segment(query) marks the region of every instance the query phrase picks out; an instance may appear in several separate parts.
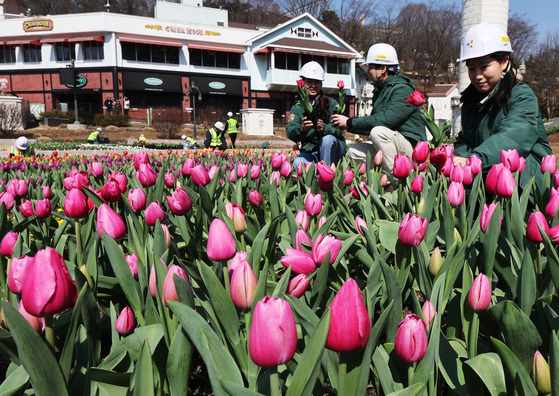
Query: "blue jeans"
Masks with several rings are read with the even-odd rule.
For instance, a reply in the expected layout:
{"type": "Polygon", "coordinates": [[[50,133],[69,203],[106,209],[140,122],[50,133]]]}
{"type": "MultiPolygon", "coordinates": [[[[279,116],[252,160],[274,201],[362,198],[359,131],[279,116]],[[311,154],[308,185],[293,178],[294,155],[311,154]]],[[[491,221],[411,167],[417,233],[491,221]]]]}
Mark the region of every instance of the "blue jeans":
{"type": "Polygon", "coordinates": [[[320,139],[319,146],[319,150],[314,152],[301,152],[295,159],[292,166],[295,168],[301,163],[307,164],[310,162],[316,162],[323,161],[326,165],[331,165],[331,163],[336,163],[345,155],[345,150],[341,141],[333,135],[325,135],[320,139]]]}

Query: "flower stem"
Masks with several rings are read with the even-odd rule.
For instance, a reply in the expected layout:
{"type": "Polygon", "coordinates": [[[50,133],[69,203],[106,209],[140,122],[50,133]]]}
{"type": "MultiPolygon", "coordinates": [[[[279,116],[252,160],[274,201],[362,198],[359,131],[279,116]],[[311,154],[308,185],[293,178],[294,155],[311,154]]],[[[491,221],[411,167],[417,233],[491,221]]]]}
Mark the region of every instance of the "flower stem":
{"type": "Polygon", "coordinates": [[[279,375],[277,370],[277,366],[273,366],[275,367],[270,368],[270,395],[273,396],[279,396],[281,395],[281,391],[279,381],[279,375]]]}
{"type": "Polygon", "coordinates": [[[479,317],[477,312],[474,312],[473,315],[472,320],[470,324],[468,338],[468,347],[469,357],[472,358],[477,355],[477,343],[479,332],[479,317]]]}
{"type": "Polygon", "coordinates": [[[77,245],[77,263],[78,269],[83,263],[83,253],[81,235],[80,229],[80,225],[78,220],[76,220],[75,223],[76,247],[77,245]]]}
{"type": "Polygon", "coordinates": [[[339,395],[343,395],[347,394],[346,391],[347,384],[346,383],[347,365],[347,361],[348,360],[344,359],[344,354],[342,353],[340,357],[338,369],[338,393],[339,395]]]}
{"type": "Polygon", "coordinates": [[[52,351],[54,352],[55,348],[55,344],[54,325],[54,321],[53,316],[46,316],[45,319],[45,338],[52,351]]]}

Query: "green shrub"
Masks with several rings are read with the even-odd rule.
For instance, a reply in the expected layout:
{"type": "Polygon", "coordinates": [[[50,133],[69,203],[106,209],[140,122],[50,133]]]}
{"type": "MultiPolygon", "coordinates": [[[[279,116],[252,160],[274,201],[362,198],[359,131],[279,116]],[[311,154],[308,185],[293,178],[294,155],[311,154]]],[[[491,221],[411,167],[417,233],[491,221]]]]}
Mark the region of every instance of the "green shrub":
{"type": "Polygon", "coordinates": [[[119,127],[125,127],[129,125],[129,117],[124,115],[116,114],[107,115],[103,114],[96,114],[93,121],[93,124],[98,126],[105,127],[112,125],[119,127]]]}
{"type": "Polygon", "coordinates": [[[556,125],[551,127],[547,129],[546,128],[546,132],[549,136],[549,134],[553,134],[559,132],[559,125],[556,125]]]}

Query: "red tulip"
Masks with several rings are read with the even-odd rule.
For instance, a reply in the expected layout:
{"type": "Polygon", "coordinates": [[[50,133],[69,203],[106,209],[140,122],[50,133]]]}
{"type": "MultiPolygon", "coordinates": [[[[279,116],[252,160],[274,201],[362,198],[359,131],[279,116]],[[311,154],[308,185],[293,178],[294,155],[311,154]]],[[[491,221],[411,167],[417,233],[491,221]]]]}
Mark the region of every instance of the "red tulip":
{"type": "Polygon", "coordinates": [[[512,174],[510,169],[503,167],[498,176],[496,185],[495,192],[499,197],[504,198],[510,198],[512,195],[516,186],[516,183],[513,175],[512,174]]]}
{"type": "Polygon", "coordinates": [[[311,254],[301,250],[289,248],[286,248],[286,255],[280,258],[280,263],[286,267],[291,267],[292,272],[298,274],[305,274],[307,275],[316,269],[316,266],[311,254]]]}
{"type": "Polygon", "coordinates": [[[396,155],[394,158],[394,162],[393,173],[394,177],[401,179],[407,178],[410,173],[412,169],[412,165],[410,160],[407,155],[396,155]]]}
{"type": "Polygon", "coordinates": [[[316,194],[308,193],[306,198],[305,201],[305,209],[307,213],[309,216],[313,216],[317,215],[321,212],[323,207],[321,194],[316,194]]]}
{"type": "Polygon", "coordinates": [[[1,192],[0,195],[0,205],[3,204],[6,206],[6,210],[9,211],[12,209],[15,204],[15,199],[13,194],[9,192],[1,192]]]}
{"type": "Polygon", "coordinates": [[[414,92],[410,94],[409,98],[406,99],[407,102],[417,107],[421,106],[424,102],[425,104],[425,99],[424,95],[420,92],[416,90],[414,92]]]}
{"type": "Polygon", "coordinates": [[[442,168],[445,164],[447,159],[447,154],[446,147],[443,145],[432,150],[430,156],[430,163],[434,165],[437,169],[441,170],[442,168]]]}
{"type": "Polygon", "coordinates": [[[130,206],[135,213],[137,213],[145,209],[146,203],[147,198],[145,192],[140,188],[134,188],[129,191],[127,196],[127,200],[130,206]]]}
{"type": "Polygon", "coordinates": [[[24,306],[23,305],[23,301],[19,301],[18,311],[27,321],[33,328],[36,332],[41,333],[43,333],[45,329],[46,323],[46,321],[44,317],[40,317],[32,315],[26,311],[24,306]]]}
{"type": "Polygon", "coordinates": [[[277,297],[273,298],[266,296],[257,303],[253,314],[251,327],[249,335],[249,352],[252,360],[258,365],[262,367],[273,367],[288,362],[294,355],[297,345],[297,332],[295,322],[291,308],[288,302],[277,297]]]}
{"type": "Polygon", "coordinates": [[[209,258],[214,261],[226,261],[232,258],[236,252],[236,244],[234,239],[225,222],[220,219],[214,219],[210,225],[208,234],[207,253],[209,258]]]}
{"type": "Polygon", "coordinates": [[[236,307],[242,309],[246,309],[252,307],[254,297],[258,281],[248,261],[242,260],[233,272],[230,284],[230,292],[232,300],[236,307]]]}
{"type": "Polygon", "coordinates": [[[29,266],[33,263],[33,258],[25,255],[18,258],[13,258],[10,263],[8,273],[8,284],[9,290],[13,293],[17,294],[21,293],[23,286],[29,270],[29,266]]]}
{"type": "Polygon", "coordinates": [[[263,200],[262,196],[261,195],[258,191],[254,190],[251,190],[248,197],[249,203],[254,207],[258,207],[262,204],[263,200]]]}
{"type": "Polygon", "coordinates": [[[308,288],[309,284],[309,280],[305,274],[299,274],[292,279],[288,284],[287,293],[292,296],[298,298],[304,294],[308,288]]]}
{"type": "Polygon", "coordinates": [[[295,221],[298,227],[303,228],[306,232],[308,229],[309,225],[309,221],[307,212],[299,209],[295,217],[295,221]]]}
{"type": "Polygon", "coordinates": [[[130,254],[132,255],[126,255],[125,258],[133,276],[136,277],[138,276],[138,269],[137,265],[138,257],[135,253],[130,254]]]}
{"type": "Polygon", "coordinates": [[[398,238],[401,243],[406,246],[413,247],[418,246],[421,242],[425,236],[427,228],[427,220],[419,215],[412,215],[411,213],[407,213],[404,217],[399,227],[398,234],[398,238]]]}
{"type": "Polygon", "coordinates": [[[342,80],[338,81],[337,82],[337,86],[339,89],[343,89],[344,87],[344,81],[342,80]]]}
{"type": "Polygon", "coordinates": [[[426,328],[429,329],[430,324],[432,320],[436,313],[436,311],[432,303],[428,300],[426,300],[423,305],[422,310],[423,321],[425,325],[426,328]]]}
{"type": "Polygon", "coordinates": [[[537,243],[541,243],[543,240],[539,230],[538,225],[541,227],[546,235],[549,234],[549,227],[544,215],[539,211],[531,213],[527,223],[526,238],[532,242],[537,243]]]}
{"type": "Polygon", "coordinates": [[[192,206],[192,202],[190,198],[184,189],[178,187],[171,195],[166,197],[169,208],[174,215],[182,216],[186,214],[190,210],[192,206]]]}
{"type": "MultiPolygon", "coordinates": [[[[492,215],[498,204],[499,203],[493,203],[489,205],[485,204],[482,210],[482,211],[480,219],[480,226],[481,230],[485,233],[489,225],[492,215]]],[[[502,223],[502,217],[500,217],[500,226],[502,223]]]]}
{"type": "Polygon", "coordinates": [[[89,164],[89,168],[91,175],[95,177],[99,177],[103,175],[104,174],[104,170],[103,165],[99,162],[93,162],[89,164]]]}
{"type": "Polygon", "coordinates": [[[17,241],[19,234],[20,233],[14,232],[7,232],[2,239],[0,243],[0,254],[4,256],[11,257],[13,253],[14,247],[17,241]]]}
{"type": "Polygon", "coordinates": [[[516,149],[512,149],[508,150],[501,150],[501,163],[512,172],[514,172],[518,170],[520,166],[520,158],[518,153],[516,149]]]}
{"type": "Polygon", "coordinates": [[[557,162],[556,158],[554,154],[551,154],[546,156],[542,159],[541,170],[543,174],[547,170],[550,174],[554,174],[557,170],[557,162]]]}
{"type": "Polygon", "coordinates": [[[161,223],[168,218],[168,214],[163,210],[159,201],[154,201],[146,208],[144,212],[146,224],[150,226],[154,226],[157,222],[158,219],[161,223]]]}
{"type": "Polygon", "coordinates": [[[303,88],[304,86],[304,81],[302,79],[298,79],[300,80],[297,80],[297,85],[299,88],[303,88]]]}
{"type": "Polygon", "coordinates": [[[227,215],[233,222],[234,227],[236,232],[241,233],[247,229],[247,225],[245,217],[245,213],[241,206],[235,203],[230,203],[230,202],[225,205],[227,215]]]}
{"type": "Polygon", "coordinates": [[[411,184],[410,189],[411,191],[418,194],[421,193],[424,187],[424,180],[422,175],[416,175],[411,184]]]}
{"type": "Polygon", "coordinates": [[[102,231],[104,231],[107,235],[116,240],[120,240],[124,238],[127,231],[126,226],[124,222],[120,216],[111,208],[106,204],[101,204],[98,209],[97,214],[97,228],[99,236],[102,240],[102,231]]]}
{"type": "Polygon", "coordinates": [[[488,278],[485,274],[481,273],[476,276],[470,288],[468,295],[468,303],[474,311],[482,311],[486,309],[489,305],[491,300],[491,293],[492,295],[491,286],[488,278]]]}
{"type": "Polygon", "coordinates": [[[363,349],[368,341],[371,328],[371,321],[361,293],[359,287],[354,279],[349,278],[338,291],[330,304],[331,317],[328,335],[326,345],[327,348],[337,352],[348,352],[363,349]]]}
{"type": "Polygon", "coordinates": [[[314,241],[311,254],[312,258],[316,265],[321,265],[323,262],[327,254],[330,253],[330,259],[329,264],[333,264],[335,261],[342,247],[342,243],[340,238],[333,237],[332,235],[328,235],[325,237],[322,235],[318,235],[314,241]]]}
{"type": "Polygon", "coordinates": [[[185,272],[180,266],[176,265],[172,265],[168,270],[167,274],[164,280],[162,292],[162,299],[166,307],[169,300],[170,301],[179,301],[176,289],[174,278],[175,274],[183,279],[188,280],[185,272]]]}
{"type": "Polygon", "coordinates": [[[48,316],[60,313],[73,306],[77,298],[77,291],[76,284],[70,276],[63,258],[55,249],[48,247],[37,252],[32,263],[28,267],[29,270],[22,289],[21,298],[26,311],[35,316],[48,316]]]}
{"type": "Polygon", "coordinates": [[[200,186],[200,185],[204,186],[208,184],[210,181],[210,177],[204,166],[200,165],[197,165],[190,170],[190,175],[193,182],[196,186],[200,186]]]}
{"type": "Polygon", "coordinates": [[[413,151],[412,156],[413,161],[417,163],[422,163],[426,161],[429,156],[429,143],[426,141],[421,141],[416,144],[416,145],[413,151]]]}
{"type": "Polygon", "coordinates": [[[428,340],[426,332],[426,328],[424,323],[416,314],[407,314],[398,326],[394,346],[395,352],[399,358],[409,363],[418,361],[422,359],[426,352],[428,344],[428,340]]]}
{"type": "Polygon", "coordinates": [[[134,328],[136,323],[132,309],[127,305],[121,312],[118,317],[115,323],[115,329],[118,333],[122,335],[126,335],[130,333],[134,328]]]}
{"type": "Polygon", "coordinates": [[[461,205],[464,201],[465,197],[465,192],[463,184],[458,182],[452,182],[450,184],[447,192],[447,196],[450,204],[453,207],[457,207],[461,205]]]}

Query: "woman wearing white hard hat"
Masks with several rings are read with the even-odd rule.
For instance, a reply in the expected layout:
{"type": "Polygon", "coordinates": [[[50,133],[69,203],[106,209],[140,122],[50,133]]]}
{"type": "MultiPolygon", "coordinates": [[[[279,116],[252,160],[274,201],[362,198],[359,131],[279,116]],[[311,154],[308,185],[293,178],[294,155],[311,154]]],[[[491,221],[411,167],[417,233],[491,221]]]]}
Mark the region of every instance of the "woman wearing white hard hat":
{"type": "Polygon", "coordinates": [[[525,168],[520,177],[520,185],[523,186],[533,175],[539,183],[542,179],[541,167],[542,157],[552,154],[542,120],[536,95],[529,86],[517,80],[511,58],[513,51],[508,35],[498,26],[488,23],[482,23],[469,28],[461,46],[460,60],[466,63],[471,84],[462,92],[462,129],[454,145],[454,162],[465,164],[468,158],[475,155],[481,159],[483,172],[487,173],[493,165],[501,162],[501,152],[514,149],[526,160],[525,168]]]}
{"type": "Polygon", "coordinates": [[[325,96],[322,91],[322,83],[324,79],[324,70],[318,62],[312,61],[304,64],[300,72],[302,88],[308,94],[308,98],[313,110],[312,114],[307,114],[302,106],[298,101],[290,110],[289,122],[286,127],[287,137],[300,145],[300,154],[295,158],[293,166],[297,168],[300,163],[316,162],[321,161],[329,165],[338,162],[345,153],[345,141],[342,131],[333,127],[331,123],[331,117],[337,106],[336,101],[325,96]]]}
{"type": "Polygon", "coordinates": [[[23,136],[18,137],[12,147],[8,151],[8,157],[26,157],[24,158],[35,156],[35,150],[30,144],[27,138],[23,136]]]}
{"type": "Polygon", "coordinates": [[[407,101],[415,90],[414,82],[409,78],[399,74],[398,58],[396,51],[391,45],[384,43],[373,44],[369,49],[366,60],[363,66],[367,66],[367,71],[370,81],[374,86],[372,115],[352,118],[341,115],[334,115],[332,119],[333,125],[339,128],[363,135],[369,135],[370,142],[356,143],[349,148],[347,156],[359,163],[365,162],[368,153],[372,159],[379,150],[383,152],[383,161],[382,166],[384,170],[392,173],[395,155],[407,155],[411,158],[415,144],[426,139],[425,127],[422,121],[418,108],[407,101]]]}
{"type": "Polygon", "coordinates": [[[222,121],[217,121],[212,128],[208,129],[205,140],[204,141],[204,145],[206,148],[210,148],[222,150],[222,151],[227,149],[227,146],[225,138],[225,126],[222,121]]]}

